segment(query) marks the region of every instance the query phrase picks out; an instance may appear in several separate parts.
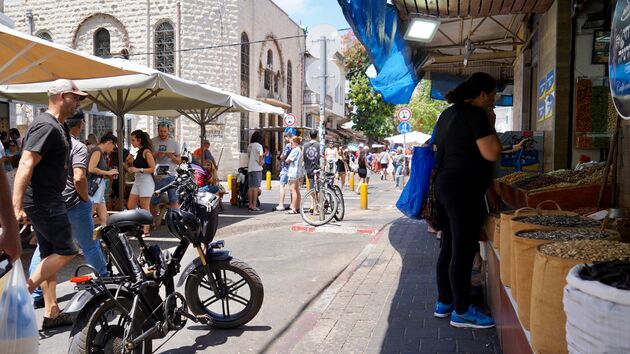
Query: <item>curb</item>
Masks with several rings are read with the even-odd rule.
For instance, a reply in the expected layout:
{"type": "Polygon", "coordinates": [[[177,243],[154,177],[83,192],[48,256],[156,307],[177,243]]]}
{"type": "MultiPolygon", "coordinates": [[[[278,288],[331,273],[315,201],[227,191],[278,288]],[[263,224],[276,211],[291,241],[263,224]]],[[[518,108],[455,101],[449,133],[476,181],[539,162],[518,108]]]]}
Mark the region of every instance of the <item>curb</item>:
{"type": "MultiPolygon", "coordinates": [[[[392,222],[382,225],[379,229],[374,228],[370,228],[374,233],[369,242],[360,253],[328,286],[319,293],[310,307],[299,315],[288,330],[275,341],[270,347],[268,351],[274,353],[290,353],[299,343],[316,325],[318,320],[333,300],[336,295],[352,277],[372,251],[376,244],[382,240],[385,235],[385,230],[392,222]]],[[[296,226],[305,228],[309,228],[319,229],[311,226],[296,224],[292,228],[296,226]]],[[[369,230],[366,228],[353,228],[356,230],[369,230]]]]}
{"type": "Polygon", "coordinates": [[[301,224],[295,224],[291,226],[291,230],[296,232],[313,233],[318,232],[329,233],[352,234],[360,234],[370,236],[375,236],[379,231],[379,229],[372,227],[357,227],[349,226],[329,225],[325,225],[317,227],[309,225],[301,224]]]}

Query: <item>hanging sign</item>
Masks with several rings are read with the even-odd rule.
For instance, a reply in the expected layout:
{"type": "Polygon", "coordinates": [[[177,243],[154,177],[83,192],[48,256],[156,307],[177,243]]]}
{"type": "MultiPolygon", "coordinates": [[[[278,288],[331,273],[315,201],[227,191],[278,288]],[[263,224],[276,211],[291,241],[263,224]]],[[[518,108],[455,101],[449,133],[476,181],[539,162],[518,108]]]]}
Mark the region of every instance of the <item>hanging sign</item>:
{"type": "Polygon", "coordinates": [[[284,122],[285,126],[287,126],[291,127],[295,125],[296,121],[296,116],[293,114],[289,113],[284,115],[284,122]]]}
{"type": "Polygon", "coordinates": [[[609,77],[611,93],[615,107],[619,115],[625,119],[630,119],[630,2],[626,1],[617,1],[612,24],[610,43],[609,66],[609,77]]]}
{"type": "Polygon", "coordinates": [[[412,112],[409,108],[403,107],[404,108],[400,108],[397,112],[397,116],[398,120],[402,122],[406,122],[410,120],[412,116],[412,112]]]}

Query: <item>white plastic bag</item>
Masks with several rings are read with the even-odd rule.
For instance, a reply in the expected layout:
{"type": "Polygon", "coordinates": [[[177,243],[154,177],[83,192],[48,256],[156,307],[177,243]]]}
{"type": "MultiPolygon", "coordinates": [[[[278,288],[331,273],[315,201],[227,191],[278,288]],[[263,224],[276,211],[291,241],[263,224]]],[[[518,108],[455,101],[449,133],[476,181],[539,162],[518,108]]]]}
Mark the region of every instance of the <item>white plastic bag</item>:
{"type": "Polygon", "coordinates": [[[0,353],[5,354],[27,354],[38,353],[39,337],[35,313],[27,287],[23,268],[20,260],[14,263],[10,274],[6,274],[4,278],[7,278],[4,284],[0,298],[0,353]]]}

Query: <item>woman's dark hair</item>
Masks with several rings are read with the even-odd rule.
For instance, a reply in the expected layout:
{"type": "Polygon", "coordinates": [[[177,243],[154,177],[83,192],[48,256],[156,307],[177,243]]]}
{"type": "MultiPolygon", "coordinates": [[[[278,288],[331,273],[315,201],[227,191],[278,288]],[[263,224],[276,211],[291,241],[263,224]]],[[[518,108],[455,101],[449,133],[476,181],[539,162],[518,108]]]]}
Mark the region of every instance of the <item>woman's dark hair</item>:
{"type": "Polygon", "coordinates": [[[150,150],[153,150],[153,148],[151,140],[149,137],[148,133],[145,132],[139,129],[132,132],[131,135],[135,137],[140,140],[140,142],[141,146],[150,150]]]}
{"type": "Polygon", "coordinates": [[[252,135],[250,141],[250,143],[261,143],[262,141],[262,135],[259,131],[255,131],[252,135]]]}
{"type": "Polygon", "coordinates": [[[108,142],[109,141],[111,141],[114,145],[118,143],[118,138],[114,135],[111,133],[107,133],[103,135],[100,140],[100,144],[104,144],[108,142]]]}
{"type": "Polygon", "coordinates": [[[448,103],[461,103],[468,99],[473,99],[481,94],[482,91],[489,94],[496,89],[496,80],[488,74],[481,72],[476,72],[469,77],[466,81],[447,93],[445,98],[448,103]]]}

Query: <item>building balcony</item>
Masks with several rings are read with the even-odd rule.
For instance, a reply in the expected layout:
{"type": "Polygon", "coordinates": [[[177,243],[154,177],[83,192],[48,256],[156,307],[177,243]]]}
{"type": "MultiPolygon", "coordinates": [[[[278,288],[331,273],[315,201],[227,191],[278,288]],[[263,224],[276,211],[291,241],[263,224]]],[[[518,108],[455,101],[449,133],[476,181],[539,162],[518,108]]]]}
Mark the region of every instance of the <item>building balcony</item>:
{"type": "MultiPolygon", "coordinates": [[[[317,105],[321,104],[319,99],[320,95],[310,90],[305,90],[304,93],[304,105],[317,105]]],[[[330,95],[326,95],[326,100],[325,105],[326,109],[331,110],[332,110],[333,104],[333,100],[331,96],[330,95]]]]}

